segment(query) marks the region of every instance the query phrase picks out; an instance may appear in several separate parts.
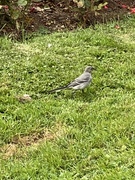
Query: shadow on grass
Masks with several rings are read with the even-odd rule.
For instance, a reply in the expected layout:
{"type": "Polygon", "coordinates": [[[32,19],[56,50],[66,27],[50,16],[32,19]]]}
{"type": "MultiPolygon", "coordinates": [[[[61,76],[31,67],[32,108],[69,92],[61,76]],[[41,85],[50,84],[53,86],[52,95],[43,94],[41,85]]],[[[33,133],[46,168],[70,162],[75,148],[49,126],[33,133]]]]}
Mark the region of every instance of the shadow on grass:
{"type": "Polygon", "coordinates": [[[63,99],[67,100],[65,99],[69,100],[69,99],[77,101],[88,102],[90,103],[91,102],[95,99],[96,95],[96,91],[91,90],[93,91],[89,90],[91,89],[87,89],[83,92],[80,90],[75,91],[71,90],[64,90],[59,92],[55,92],[48,95],[51,96],[52,96],[56,99],[63,99]]]}

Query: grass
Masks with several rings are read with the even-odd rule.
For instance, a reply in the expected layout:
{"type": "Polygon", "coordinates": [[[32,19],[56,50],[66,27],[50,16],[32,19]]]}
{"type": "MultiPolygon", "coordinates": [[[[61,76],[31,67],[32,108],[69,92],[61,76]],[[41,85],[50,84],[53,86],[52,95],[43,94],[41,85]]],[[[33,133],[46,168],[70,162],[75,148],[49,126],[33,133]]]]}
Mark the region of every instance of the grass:
{"type": "Polygon", "coordinates": [[[80,29],[73,32],[57,33],[49,35],[38,35],[38,36],[23,42],[13,42],[9,39],[5,37],[0,39],[0,102],[0,157],[1,161],[0,166],[0,179],[5,179],[24,180],[29,179],[36,180],[40,179],[67,180],[79,179],[84,180],[99,180],[101,179],[112,180],[116,179],[121,180],[132,180],[135,176],[135,158],[134,154],[135,144],[135,52],[135,17],[133,16],[119,22],[113,22],[106,25],[97,25],[95,29],[89,28],[84,30],[80,29]],[[83,93],[78,91],[73,97],[72,91],[63,91],[52,94],[47,94],[46,91],[66,84],[82,73],[85,67],[90,64],[98,69],[93,72],[93,81],[90,87],[83,93]],[[22,104],[16,97],[24,94],[29,94],[33,100],[22,104]],[[119,23],[120,29],[114,29],[115,23],[119,23]]]}

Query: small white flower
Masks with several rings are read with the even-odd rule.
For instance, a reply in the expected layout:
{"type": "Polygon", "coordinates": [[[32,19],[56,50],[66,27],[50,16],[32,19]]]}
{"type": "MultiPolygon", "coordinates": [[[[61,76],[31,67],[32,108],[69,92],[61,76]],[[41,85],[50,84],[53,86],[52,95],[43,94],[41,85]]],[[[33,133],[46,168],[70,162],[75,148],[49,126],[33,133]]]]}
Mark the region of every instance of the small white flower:
{"type": "Polygon", "coordinates": [[[49,49],[52,45],[53,44],[48,43],[48,47],[49,49]]]}

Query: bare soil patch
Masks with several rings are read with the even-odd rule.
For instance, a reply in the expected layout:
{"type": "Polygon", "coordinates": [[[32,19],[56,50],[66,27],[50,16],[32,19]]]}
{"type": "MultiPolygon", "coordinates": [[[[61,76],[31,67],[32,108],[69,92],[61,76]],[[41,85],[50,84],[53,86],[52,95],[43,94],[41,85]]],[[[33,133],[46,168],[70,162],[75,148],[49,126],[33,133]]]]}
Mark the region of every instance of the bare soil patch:
{"type": "MultiPolygon", "coordinates": [[[[98,14],[96,15],[92,13],[81,13],[76,9],[78,9],[75,4],[71,1],[67,1],[63,0],[64,1],[42,0],[33,0],[33,1],[30,6],[26,15],[23,20],[24,21],[24,25],[25,33],[31,33],[37,31],[42,31],[42,29],[44,33],[50,33],[56,31],[74,30],[78,27],[82,27],[84,28],[88,27],[92,25],[93,26],[97,23],[105,23],[111,20],[118,19],[116,20],[122,19],[125,15],[130,14],[130,8],[134,8],[135,6],[135,1],[133,0],[123,0],[122,2],[117,0],[109,0],[107,1],[108,3],[107,8],[102,8],[102,10],[98,11],[98,14]],[[126,6],[127,8],[124,7],[126,6]]],[[[8,23],[8,19],[6,23],[5,21],[5,27],[1,29],[0,34],[13,34],[17,36],[18,36],[18,34],[15,29],[15,27],[8,23]]],[[[21,37],[23,32],[19,32],[21,37]]],[[[101,3],[106,1],[101,1],[101,3]]]]}
{"type": "Polygon", "coordinates": [[[17,156],[21,157],[26,155],[28,150],[31,148],[32,149],[37,149],[39,146],[47,141],[53,141],[57,140],[57,139],[62,137],[66,134],[68,130],[66,126],[60,123],[56,123],[54,127],[51,129],[45,129],[40,132],[35,132],[25,136],[21,135],[18,135],[14,136],[10,142],[11,143],[6,144],[1,147],[0,148],[0,154],[2,155],[3,159],[7,159],[13,156],[17,156]]]}

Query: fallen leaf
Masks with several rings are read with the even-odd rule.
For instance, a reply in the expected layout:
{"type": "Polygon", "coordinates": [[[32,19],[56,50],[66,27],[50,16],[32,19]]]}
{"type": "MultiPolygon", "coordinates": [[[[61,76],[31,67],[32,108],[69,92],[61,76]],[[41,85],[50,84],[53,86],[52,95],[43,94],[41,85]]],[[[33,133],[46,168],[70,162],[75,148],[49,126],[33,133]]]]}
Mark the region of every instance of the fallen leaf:
{"type": "Polygon", "coordinates": [[[120,29],[120,26],[118,25],[115,26],[116,29],[120,29]]]}
{"type": "Polygon", "coordinates": [[[131,8],[130,11],[131,14],[135,14],[135,8],[131,8]]]}
{"type": "Polygon", "coordinates": [[[121,7],[126,9],[127,7],[128,9],[128,6],[124,4],[122,4],[121,7]]]}
{"type": "Polygon", "coordinates": [[[16,97],[19,101],[25,103],[23,102],[28,102],[32,100],[32,98],[27,94],[22,95],[24,96],[18,96],[16,97]]]}
{"type": "Polygon", "coordinates": [[[104,9],[108,9],[108,6],[106,5],[105,4],[104,9]]]}

